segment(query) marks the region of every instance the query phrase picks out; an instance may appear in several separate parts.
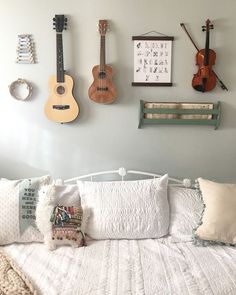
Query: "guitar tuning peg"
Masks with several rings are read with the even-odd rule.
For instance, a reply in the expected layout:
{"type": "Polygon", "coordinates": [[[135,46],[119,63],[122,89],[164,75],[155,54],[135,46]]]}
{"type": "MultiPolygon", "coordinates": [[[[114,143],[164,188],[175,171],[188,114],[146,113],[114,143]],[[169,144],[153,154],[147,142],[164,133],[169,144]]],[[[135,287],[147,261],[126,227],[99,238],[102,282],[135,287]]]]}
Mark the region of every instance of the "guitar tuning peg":
{"type": "Polygon", "coordinates": [[[54,16],[53,21],[56,21],[56,18],[54,16]]]}

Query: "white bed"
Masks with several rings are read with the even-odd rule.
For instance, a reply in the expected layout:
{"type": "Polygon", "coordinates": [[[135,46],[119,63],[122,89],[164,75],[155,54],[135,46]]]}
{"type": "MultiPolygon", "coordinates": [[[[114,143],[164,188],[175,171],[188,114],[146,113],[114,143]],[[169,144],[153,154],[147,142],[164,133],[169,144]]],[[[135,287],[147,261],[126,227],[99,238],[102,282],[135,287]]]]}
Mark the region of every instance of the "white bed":
{"type": "Polygon", "coordinates": [[[14,259],[43,295],[85,295],[90,294],[129,295],[173,295],[178,294],[195,295],[236,295],[236,248],[223,246],[197,247],[190,242],[182,243],[171,243],[169,238],[164,238],[160,240],[118,240],[90,241],[87,247],[81,248],[62,247],[52,252],[48,251],[43,244],[14,245],[6,246],[5,250],[14,259]]]}
{"type": "MultiPolygon", "coordinates": [[[[115,295],[236,295],[236,247],[222,246],[218,245],[203,247],[193,245],[189,238],[180,239],[169,235],[161,239],[119,240],[88,240],[88,247],[74,248],[67,246],[58,248],[54,251],[50,251],[41,243],[23,244],[15,244],[4,246],[4,250],[9,254],[22,270],[31,280],[41,295],[115,295]]],[[[123,179],[127,172],[123,167],[117,171],[123,179]]],[[[182,181],[171,179],[177,185],[183,185],[182,181]]],[[[85,175],[92,180],[96,174],[85,175]]],[[[185,186],[190,186],[190,181],[184,180],[185,186]]],[[[70,182],[85,177],[80,177],[66,181],[70,182]]],[[[186,223],[191,220],[191,215],[186,217],[186,223]]],[[[145,173],[150,176],[157,177],[159,175],[145,173]]],[[[128,171],[134,174],[141,174],[136,171],[128,171]]]]}

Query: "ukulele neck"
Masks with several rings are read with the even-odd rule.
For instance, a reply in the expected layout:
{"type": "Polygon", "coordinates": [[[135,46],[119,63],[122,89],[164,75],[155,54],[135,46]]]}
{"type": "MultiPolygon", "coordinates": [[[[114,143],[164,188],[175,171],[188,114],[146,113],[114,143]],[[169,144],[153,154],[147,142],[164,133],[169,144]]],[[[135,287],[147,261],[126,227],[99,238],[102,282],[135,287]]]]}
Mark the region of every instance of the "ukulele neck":
{"type": "Polygon", "coordinates": [[[62,33],[57,33],[56,36],[56,41],[57,59],[57,82],[59,83],[63,83],[65,79],[64,78],[64,68],[63,51],[63,46],[62,33]]]}
{"type": "Polygon", "coordinates": [[[100,71],[103,72],[105,71],[105,35],[101,35],[100,40],[100,71]]]}

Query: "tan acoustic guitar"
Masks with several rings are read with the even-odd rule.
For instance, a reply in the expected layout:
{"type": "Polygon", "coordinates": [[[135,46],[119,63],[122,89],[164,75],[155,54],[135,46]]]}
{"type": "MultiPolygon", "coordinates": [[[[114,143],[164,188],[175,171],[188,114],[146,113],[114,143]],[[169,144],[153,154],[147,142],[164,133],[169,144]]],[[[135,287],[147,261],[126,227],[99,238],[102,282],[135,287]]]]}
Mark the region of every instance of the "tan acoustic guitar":
{"type": "Polygon", "coordinates": [[[112,67],[108,65],[106,65],[105,58],[105,37],[107,30],[107,20],[100,20],[99,22],[100,44],[100,65],[95,65],[92,71],[92,72],[94,79],[94,80],[88,91],[89,98],[97,103],[108,104],[112,103],[116,99],[117,93],[112,81],[112,67]]]}
{"type": "Polygon", "coordinates": [[[79,107],[72,93],[73,91],[73,81],[72,77],[66,74],[64,70],[63,49],[63,38],[62,34],[64,29],[66,29],[67,22],[67,18],[63,15],[55,15],[54,19],[54,28],[56,31],[56,40],[57,62],[57,75],[52,75],[49,79],[49,84],[50,94],[45,106],[45,113],[48,118],[53,121],[61,123],[65,123],[70,122],[76,119],[79,113],[79,107]]]}

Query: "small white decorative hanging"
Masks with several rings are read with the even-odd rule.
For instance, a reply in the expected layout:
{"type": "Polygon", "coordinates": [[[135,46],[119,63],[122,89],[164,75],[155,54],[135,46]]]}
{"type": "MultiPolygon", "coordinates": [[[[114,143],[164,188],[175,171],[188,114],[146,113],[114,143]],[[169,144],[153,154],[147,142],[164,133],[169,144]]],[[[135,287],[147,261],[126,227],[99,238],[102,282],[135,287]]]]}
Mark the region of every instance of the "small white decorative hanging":
{"type": "Polygon", "coordinates": [[[17,58],[16,62],[20,64],[32,64],[36,63],[35,50],[34,41],[33,43],[32,35],[28,34],[20,34],[22,35],[18,35],[18,41],[17,54],[17,58]]]}

